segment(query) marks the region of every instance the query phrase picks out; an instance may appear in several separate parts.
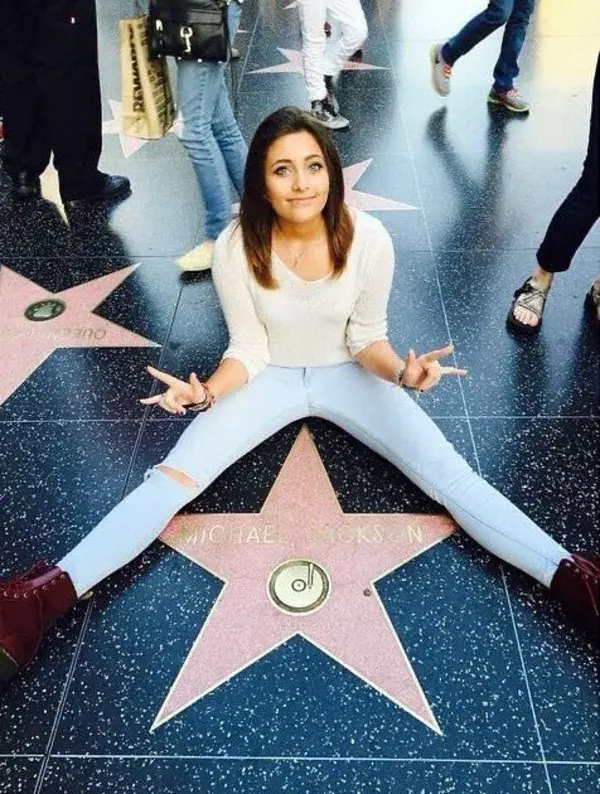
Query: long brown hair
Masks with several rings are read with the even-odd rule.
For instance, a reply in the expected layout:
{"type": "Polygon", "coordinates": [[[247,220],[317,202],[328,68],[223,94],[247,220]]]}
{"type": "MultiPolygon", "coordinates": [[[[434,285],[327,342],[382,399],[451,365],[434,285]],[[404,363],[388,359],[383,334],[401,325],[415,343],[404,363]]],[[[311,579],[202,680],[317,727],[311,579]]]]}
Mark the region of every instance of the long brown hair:
{"type": "Polygon", "coordinates": [[[322,212],[327,232],[330,258],[333,264],[333,276],[338,277],[343,272],[354,233],[352,218],[344,200],[344,189],[343,172],[337,150],[328,131],[314,120],[310,114],[296,107],[283,107],[270,115],[260,124],[251,141],[244,176],[244,192],[241,202],[239,219],[247,261],[258,283],[265,288],[273,289],[279,286],[271,271],[271,237],[275,214],[266,196],[265,165],[268,150],[276,140],[289,134],[305,131],[312,135],[322,150],[329,177],[329,196],[322,212]]]}

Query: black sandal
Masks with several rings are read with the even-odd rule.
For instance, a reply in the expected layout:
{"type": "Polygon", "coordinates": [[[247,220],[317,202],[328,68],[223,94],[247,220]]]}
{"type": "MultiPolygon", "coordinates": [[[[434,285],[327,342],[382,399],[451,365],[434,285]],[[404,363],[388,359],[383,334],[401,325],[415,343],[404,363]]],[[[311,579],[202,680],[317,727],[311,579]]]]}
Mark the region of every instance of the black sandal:
{"type": "Polygon", "coordinates": [[[589,313],[592,326],[600,331],[600,282],[596,281],[592,285],[589,291],[586,295],[585,302],[585,310],[589,313]]]}
{"type": "Polygon", "coordinates": [[[533,286],[531,282],[531,278],[528,278],[522,286],[515,291],[506,322],[507,328],[520,333],[531,335],[538,333],[542,324],[543,312],[549,288],[545,290],[533,286]],[[516,307],[521,307],[534,314],[538,319],[537,325],[528,325],[521,322],[514,317],[514,311],[516,307]]]}

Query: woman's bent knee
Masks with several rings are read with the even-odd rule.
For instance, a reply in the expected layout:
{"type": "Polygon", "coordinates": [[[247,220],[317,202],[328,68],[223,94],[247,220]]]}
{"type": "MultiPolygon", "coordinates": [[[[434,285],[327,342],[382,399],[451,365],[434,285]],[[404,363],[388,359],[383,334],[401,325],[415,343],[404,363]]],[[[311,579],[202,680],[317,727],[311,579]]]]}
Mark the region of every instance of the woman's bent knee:
{"type": "Polygon", "coordinates": [[[175,481],[193,490],[197,490],[198,488],[196,481],[184,473],[176,469],[163,465],[159,465],[154,468],[156,468],[175,481]]]}

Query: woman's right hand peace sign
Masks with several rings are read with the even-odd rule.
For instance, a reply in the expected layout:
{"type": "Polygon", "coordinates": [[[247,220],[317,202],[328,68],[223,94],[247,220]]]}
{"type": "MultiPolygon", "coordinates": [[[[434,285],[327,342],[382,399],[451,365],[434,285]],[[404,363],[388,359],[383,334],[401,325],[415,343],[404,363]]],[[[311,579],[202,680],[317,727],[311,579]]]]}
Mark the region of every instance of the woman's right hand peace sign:
{"type": "Polygon", "coordinates": [[[438,384],[443,375],[465,376],[468,370],[449,366],[441,366],[438,359],[450,355],[455,347],[451,344],[417,357],[411,348],[405,359],[405,367],[401,380],[402,385],[421,391],[426,391],[438,384]]]}
{"type": "Polygon", "coordinates": [[[157,405],[169,413],[177,415],[185,415],[187,405],[201,403],[205,400],[206,392],[195,373],[190,374],[188,383],[169,374],[148,366],[147,370],[149,374],[169,387],[164,393],[140,399],[140,403],[147,405],[157,405]]]}

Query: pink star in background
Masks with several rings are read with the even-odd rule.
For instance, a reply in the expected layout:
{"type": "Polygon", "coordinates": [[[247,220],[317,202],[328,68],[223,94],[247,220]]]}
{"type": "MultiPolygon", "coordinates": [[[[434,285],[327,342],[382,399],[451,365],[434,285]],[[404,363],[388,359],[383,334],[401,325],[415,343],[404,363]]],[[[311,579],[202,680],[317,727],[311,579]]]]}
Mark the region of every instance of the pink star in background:
{"type": "MultiPolygon", "coordinates": [[[[343,172],[345,191],[345,200],[349,205],[365,211],[412,211],[420,209],[415,206],[376,195],[355,190],[354,187],[372,163],[372,158],[343,168],[343,172]]],[[[239,214],[240,203],[233,203],[232,208],[233,214],[239,214]]]]}
{"type": "Polygon", "coordinates": [[[71,347],[158,347],[155,343],[92,313],[97,306],[120,285],[137,266],[133,265],[58,293],[51,293],[28,279],[3,266],[0,272],[0,396],[0,405],[24,382],[55,349],[71,347]]]}
{"type": "Polygon", "coordinates": [[[347,167],[343,169],[346,199],[348,204],[364,211],[390,211],[394,210],[399,211],[405,211],[418,210],[418,207],[388,199],[383,197],[354,190],[354,186],[360,179],[372,162],[372,158],[347,167]]]}
{"type": "Polygon", "coordinates": [[[124,134],[122,130],[122,102],[109,99],[109,104],[113,118],[103,122],[102,129],[103,134],[117,134],[119,137],[123,154],[126,159],[135,153],[151,141],[142,139],[124,134]]]}
{"type": "Polygon", "coordinates": [[[224,586],[154,722],[153,730],[295,635],[299,634],[437,733],[441,731],[373,583],[452,534],[454,525],[447,516],[412,514],[344,514],[307,428],[302,429],[259,514],[192,515],[176,517],[161,535],[162,541],[224,581],[224,586]]]}
{"type": "MultiPolygon", "coordinates": [[[[251,71],[248,74],[285,73],[296,73],[303,74],[303,68],[302,55],[301,51],[280,48],[276,48],[286,59],[287,62],[264,68],[251,71]]],[[[343,69],[346,70],[358,71],[373,70],[382,70],[386,68],[353,61],[345,61],[343,69]]]]}
{"type": "MultiPolygon", "coordinates": [[[[124,134],[122,130],[122,102],[109,99],[109,104],[113,118],[103,122],[102,127],[103,134],[115,134],[119,136],[122,152],[126,160],[146,145],[152,143],[156,143],[159,141],[139,138],[124,134]]],[[[180,116],[177,116],[172,126],[169,130],[167,134],[174,133],[178,138],[181,134],[182,128],[182,122],[180,116]]]]}

